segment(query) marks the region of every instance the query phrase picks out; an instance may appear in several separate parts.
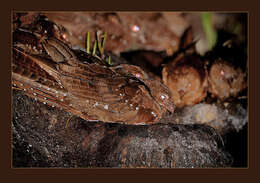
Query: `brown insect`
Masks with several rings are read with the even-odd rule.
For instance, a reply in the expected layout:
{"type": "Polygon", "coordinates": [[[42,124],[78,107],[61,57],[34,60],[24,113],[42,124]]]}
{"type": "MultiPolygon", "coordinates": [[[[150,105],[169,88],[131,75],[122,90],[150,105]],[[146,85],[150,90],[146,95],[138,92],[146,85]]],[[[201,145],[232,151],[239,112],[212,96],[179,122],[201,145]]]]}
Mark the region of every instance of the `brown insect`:
{"type": "MultiPolygon", "coordinates": [[[[41,42],[44,51],[50,56],[38,54],[32,55],[18,47],[13,47],[13,67],[12,78],[13,86],[18,89],[24,90],[27,95],[53,107],[60,107],[81,117],[87,120],[97,120],[107,122],[114,122],[130,124],[149,124],[157,122],[167,110],[173,112],[175,107],[171,101],[171,95],[167,87],[157,81],[148,80],[141,69],[127,65],[121,67],[108,67],[101,59],[95,58],[97,62],[91,62],[87,60],[83,63],[78,60],[72,49],[61,41],[55,38],[49,38],[41,42]]],[[[93,56],[88,58],[92,60],[93,56]]]]}

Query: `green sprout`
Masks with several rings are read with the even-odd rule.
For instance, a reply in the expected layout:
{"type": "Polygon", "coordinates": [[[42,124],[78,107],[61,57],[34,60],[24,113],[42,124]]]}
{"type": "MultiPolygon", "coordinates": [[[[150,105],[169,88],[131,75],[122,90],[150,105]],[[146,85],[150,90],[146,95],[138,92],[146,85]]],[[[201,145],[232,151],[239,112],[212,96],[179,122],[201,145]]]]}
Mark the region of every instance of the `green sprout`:
{"type": "Polygon", "coordinates": [[[90,33],[88,30],[87,35],[86,46],[86,50],[89,55],[90,51],[90,33]]]}
{"type": "Polygon", "coordinates": [[[109,56],[108,59],[108,64],[111,65],[111,56],[109,56]]]}
{"type": "Polygon", "coordinates": [[[98,48],[100,53],[102,56],[104,52],[104,48],[106,39],[106,31],[104,35],[100,36],[98,32],[97,31],[96,38],[97,36],[98,48]]]}
{"type": "Polygon", "coordinates": [[[94,43],[92,54],[94,56],[96,52],[97,42],[96,40],[94,43]]]}
{"type": "Polygon", "coordinates": [[[204,12],[206,13],[202,13],[201,15],[203,28],[205,32],[207,39],[208,40],[210,49],[212,49],[215,45],[217,41],[217,33],[212,24],[212,13],[204,12]]]}
{"type": "MultiPolygon", "coordinates": [[[[92,55],[95,56],[97,52],[97,48],[98,46],[98,51],[102,59],[103,58],[104,60],[104,52],[105,44],[107,36],[107,34],[105,31],[104,35],[100,35],[100,32],[96,32],[96,37],[93,47],[92,51],[92,55]]],[[[91,40],[90,36],[90,32],[88,31],[86,35],[86,51],[89,55],[90,53],[90,44],[91,40]]],[[[108,62],[110,65],[111,63],[111,59],[109,55],[108,62]]]]}
{"type": "Polygon", "coordinates": [[[237,23],[234,27],[233,33],[237,35],[238,34],[240,29],[240,25],[237,23]]]}
{"type": "Polygon", "coordinates": [[[102,44],[102,54],[104,51],[105,43],[107,35],[105,31],[105,34],[103,35],[102,44]]]}

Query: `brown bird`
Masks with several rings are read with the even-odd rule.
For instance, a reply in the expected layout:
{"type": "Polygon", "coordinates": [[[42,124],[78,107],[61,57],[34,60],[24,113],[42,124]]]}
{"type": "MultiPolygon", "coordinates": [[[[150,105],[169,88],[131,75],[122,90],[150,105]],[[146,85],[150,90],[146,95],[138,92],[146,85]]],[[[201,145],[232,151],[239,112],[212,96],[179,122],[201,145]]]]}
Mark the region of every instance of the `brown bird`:
{"type": "Polygon", "coordinates": [[[174,109],[174,104],[172,103],[171,94],[167,87],[158,81],[150,80],[146,79],[143,73],[139,73],[137,68],[122,66],[129,71],[117,71],[118,67],[116,68],[106,66],[102,61],[96,58],[100,62],[88,63],[83,63],[78,61],[70,47],[57,39],[52,38],[41,41],[44,51],[48,53],[50,57],[39,55],[31,55],[19,48],[13,47],[13,69],[12,76],[13,86],[18,89],[24,90],[27,95],[53,107],[60,107],[81,117],[87,120],[97,120],[107,122],[114,122],[130,124],[151,124],[157,122],[167,110],[173,113],[174,109]]]}
{"type": "Polygon", "coordinates": [[[207,77],[207,72],[204,67],[204,63],[198,55],[191,53],[187,54],[182,54],[163,67],[162,74],[163,83],[169,88],[172,94],[173,98],[172,98],[174,103],[177,107],[181,107],[198,103],[204,99],[207,93],[207,88],[208,84],[207,77]]]}
{"type": "Polygon", "coordinates": [[[209,70],[209,75],[208,79],[209,83],[209,92],[213,95],[211,96],[216,97],[222,100],[227,98],[231,96],[237,96],[239,92],[246,88],[247,85],[245,79],[245,75],[240,68],[236,68],[230,63],[226,61],[222,60],[215,60],[213,64],[211,66],[209,70]]]}

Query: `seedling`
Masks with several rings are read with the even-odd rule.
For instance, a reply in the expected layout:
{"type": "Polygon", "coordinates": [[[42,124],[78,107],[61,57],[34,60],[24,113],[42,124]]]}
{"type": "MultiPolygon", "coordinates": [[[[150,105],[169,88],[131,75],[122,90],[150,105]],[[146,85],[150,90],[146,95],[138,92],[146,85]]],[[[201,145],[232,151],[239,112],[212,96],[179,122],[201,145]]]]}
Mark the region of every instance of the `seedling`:
{"type": "MultiPolygon", "coordinates": [[[[100,53],[99,54],[101,58],[107,60],[103,57],[105,57],[104,52],[105,44],[107,36],[107,34],[105,31],[104,35],[100,35],[102,34],[98,31],[95,35],[95,39],[92,51],[92,55],[95,56],[99,56],[96,54],[100,53]],[[98,50],[97,48],[98,46],[98,50]]],[[[88,30],[86,37],[86,51],[89,55],[90,53],[90,44],[91,40],[90,33],[88,30]]],[[[108,63],[110,66],[111,62],[111,58],[109,55],[108,59],[108,63]]]]}
{"type": "Polygon", "coordinates": [[[90,33],[88,30],[87,34],[86,45],[86,50],[89,55],[90,51],[90,33]]]}

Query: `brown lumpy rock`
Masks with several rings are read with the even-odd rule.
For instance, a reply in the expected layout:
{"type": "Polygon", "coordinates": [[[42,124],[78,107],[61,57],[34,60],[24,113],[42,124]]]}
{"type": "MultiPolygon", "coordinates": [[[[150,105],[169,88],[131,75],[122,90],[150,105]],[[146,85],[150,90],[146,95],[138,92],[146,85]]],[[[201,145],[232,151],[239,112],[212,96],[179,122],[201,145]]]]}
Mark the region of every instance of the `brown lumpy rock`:
{"type": "Polygon", "coordinates": [[[232,96],[236,97],[242,90],[246,88],[247,84],[246,83],[245,75],[239,67],[235,67],[230,63],[226,61],[222,60],[215,60],[213,64],[211,66],[209,70],[209,75],[208,79],[209,83],[209,92],[213,95],[211,96],[216,97],[222,100],[232,96]]]}
{"type": "Polygon", "coordinates": [[[166,65],[164,67],[162,71],[162,76],[163,82],[170,90],[172,94],[173,101],[177,107],[181,107],[189,105],[193,105],[202,101],[205,97],[207,93],[207,88],[208,84],[207,77],[207,72],[204,67],[204,63],[198,55],[194,54],[190,54],[188,55],[181,55],[166,65]]]}

